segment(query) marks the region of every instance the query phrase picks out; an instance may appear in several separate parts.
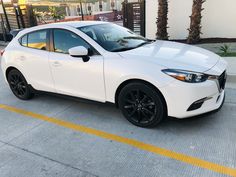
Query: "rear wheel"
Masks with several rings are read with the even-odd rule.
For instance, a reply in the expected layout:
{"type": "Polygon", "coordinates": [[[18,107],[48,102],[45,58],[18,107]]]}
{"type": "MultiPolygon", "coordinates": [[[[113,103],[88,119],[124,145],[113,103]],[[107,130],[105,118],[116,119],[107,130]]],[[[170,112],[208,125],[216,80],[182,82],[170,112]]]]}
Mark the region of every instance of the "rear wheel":
{"type": "Polygon", "coordinates": [[[127,119],[129,121],[135,125],[141,127],[153,127],[155,126],[163,120],[166,115],[166,108],[165,103],[161,95],[152,87],[147,84],[141,83],[130,83],[123,88],[120,93],[118,99],[119,108],[120,108],[123,114],[127,119]]]}
{"type": "Polygon", "coordinates": [[[31,99],[34,95],[31,90],[31,89],[23,75],[17,70],[15,68],[8,73],[7,79],[10,87],[14,95],[18,98],[23,100],[27,100],[31,99]]]}

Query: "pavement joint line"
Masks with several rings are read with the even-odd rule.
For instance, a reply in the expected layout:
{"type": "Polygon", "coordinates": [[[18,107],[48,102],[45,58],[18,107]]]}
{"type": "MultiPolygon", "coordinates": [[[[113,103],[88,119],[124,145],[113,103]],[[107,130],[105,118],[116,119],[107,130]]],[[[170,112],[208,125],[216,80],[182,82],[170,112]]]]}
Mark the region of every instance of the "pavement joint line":
{"type": "Polygon", "coordinates": [[[8,141],[9,142],[5,142],[1,140],[0,141],[1,142],[4,144],[1,146],[0,145],[0,149],[2,147],[5,145],[7,145],[7,143],[10,143],[23,136],[33,130],[37,128],[46,123],[47,122],[43,121],[42,122],[36,125],[30,129],[13,138],[8,141]]]}
{"type": "Polygon", "coordinates": [[[35,113],[25,110],[16,108],[11,106],[0,104],[0,109],[6,110],[12,112],[30,117],[48,122],[58,126],[88,134],[97,136],[98,137],[106,139],[111,140],[124,144],[158,155],[159,155],[185,163],[194,166],[213,171],[222,174],[230,176],[236,177],[236,169],[228,167],[211,162],[195,157],[176,152],[156,146],[149,144],[136,140],[124,137],[106,132],[87,127],[82,125],[76,124],[51,117],[47,117],[47,116],[35,113]]]}
{"type": "Polygon", "coordinates": [[[54,116],[56,116],[70,109],[73,105],[74,104],[70,104],[70,105],[63,109],[64,110],[58,111],[57,114],[56,112],[54,116]]]}
{"type": "Polygon", "coordinates": [[[27,153],[29,153],[44,159],[51,161],[66,167],[72,168],[72,169],[80,171],[91,175],[95,177],[99,177],[98,176],[91,173],[87,171],[83,170],[80,169],[69,164],[67,164],[65,163],[51,158],[40,154],[29,150],[15,145],[7,142],[5,142],[1,140],[0,141],[0,142],[4,144],[19,150],[23,151],[27,153]]]}
{"type": "Polygon", "coordinates": [[[236,104],[236,102],[225,102],[225,104],[229,104],[234,105],[236,104]]]}

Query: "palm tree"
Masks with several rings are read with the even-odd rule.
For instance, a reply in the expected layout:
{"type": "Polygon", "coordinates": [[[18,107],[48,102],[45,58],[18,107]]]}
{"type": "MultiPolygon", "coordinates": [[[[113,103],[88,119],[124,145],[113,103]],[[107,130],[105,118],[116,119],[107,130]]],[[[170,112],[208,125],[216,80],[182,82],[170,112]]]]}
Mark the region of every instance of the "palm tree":
{"type": "Polygon", "coordinates": [[[205,10],[202,7],[203,3],[207,0],[193,0],[192,13],[192,15],[190,17],[191,21],[190,23],[189,34],[187,41],[189,43],[194,44],[192,43],[196,43],[200,40],[201,30],[202,27],[201,24],[202,15],[201,14],[202,10],[205,10]]]}
{"type": "Polygon", "coordinates": [[[55,22],[58,20],[60,20],[64,18],[64,17],[63,13],[59,10],[60,9],[55,7],[51,6],[53,7],[49,7],[49,11],[51,16],[55,22]]]}
{"type": "Polygon", "coordinates": [[[158,0],[159,4],[158,9],[158,16],[156,24],[157,24],[157,31],[156,35],[157,39],[161,39],[165,40],[169,38],[167,30],[168,26],[167,28],[168,22],[168,0],[158,0]]]}

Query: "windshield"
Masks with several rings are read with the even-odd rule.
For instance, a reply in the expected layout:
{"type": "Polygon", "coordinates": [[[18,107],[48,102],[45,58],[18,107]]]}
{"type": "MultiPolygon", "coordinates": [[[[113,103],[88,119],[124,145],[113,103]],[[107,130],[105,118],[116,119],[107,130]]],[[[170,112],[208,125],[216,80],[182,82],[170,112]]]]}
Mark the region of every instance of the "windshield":
{"type": "Polygon", "coordinates": [[[134,49],[143,45],[150,43],[151,41],[139,35],[138,35],[131,31],[127,29],[117,25],[113,24],[103,24],[99,25],[94,25],[77,28],[86,34],[90,37],[105,49],[111,52],[117,52],[129,50],[134,49]]]}

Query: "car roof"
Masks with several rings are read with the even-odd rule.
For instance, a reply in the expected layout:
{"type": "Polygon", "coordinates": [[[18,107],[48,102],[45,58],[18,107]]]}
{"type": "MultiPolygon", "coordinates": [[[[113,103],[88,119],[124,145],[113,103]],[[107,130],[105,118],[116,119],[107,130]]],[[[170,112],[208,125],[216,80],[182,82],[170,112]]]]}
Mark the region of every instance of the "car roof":
{"type": "Polygon", "coordinates": [[[88,26],[93,25],[106,24],[109,22],[97,21],[74,21],[70,22],[63,22],[48,24],[42,26],[49,26],[47,27],[52,26],[56,26],[54,25],[59,26],[66,26],[64,25],[70,26],[76,28],[88,26]]]}
{"type": "Polygon", "coordinates": [[[33,32],[34,31],[43,29],[48,28],[54,28],[67,27],[65,26],[69,27],[78,28],[88,26],[104,24],[108,24],[110,22],[96,21],[73,21],[71,22],[62,22],[46,24],[33,27],[29,28],[27,28],[19,32],[19,36],[18,37],[23,35],[29,32],[33,32]]]}
{"type": "Polygon", "coordinates": [[[47,24],[36,26],[36,28],[41,28],[39,27],[43,28],[47,27],[51,28],[49,27],[56,27],[54,26],[59,27],[68,26],[76,28],[88,26],[95,25],[106,24],[110,22],[96,21],[73,21],[71,22],[63,22],[53,23],[47,24]]]}

